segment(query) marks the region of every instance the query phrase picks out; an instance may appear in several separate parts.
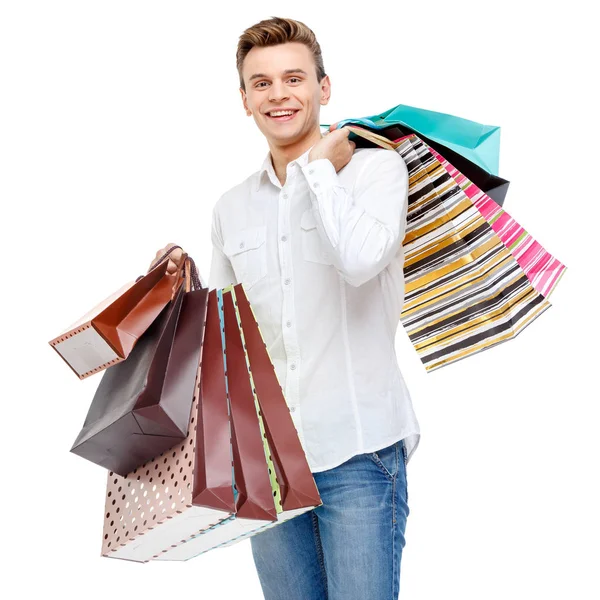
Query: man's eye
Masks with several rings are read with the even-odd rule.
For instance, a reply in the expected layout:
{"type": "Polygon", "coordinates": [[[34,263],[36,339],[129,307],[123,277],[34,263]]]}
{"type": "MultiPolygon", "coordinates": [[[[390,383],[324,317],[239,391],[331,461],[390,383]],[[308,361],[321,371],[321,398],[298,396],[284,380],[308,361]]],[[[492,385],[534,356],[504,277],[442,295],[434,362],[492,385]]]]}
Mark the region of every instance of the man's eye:
{"type": "MultiPolygon", "coordinates": [[[[268,83],[264,81],[262,82],[257,83],[255,87],[261,87],[261,84],[266,83],[264,84],[268,83]]],[[[294,77],[293,77],[288,80],[290,81],[292,80],[301,81],[300,78],[294,77]]]]}

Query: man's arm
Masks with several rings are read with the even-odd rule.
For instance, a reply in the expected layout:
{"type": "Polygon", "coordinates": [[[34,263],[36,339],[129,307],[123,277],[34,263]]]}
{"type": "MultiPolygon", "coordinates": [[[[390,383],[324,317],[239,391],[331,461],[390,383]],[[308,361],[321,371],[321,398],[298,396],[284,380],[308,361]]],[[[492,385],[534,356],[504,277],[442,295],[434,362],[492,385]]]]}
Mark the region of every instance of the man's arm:
{"type": "Polygon", "coordinates": [[[381,149],[366,161],[358,175],[353,191],[344,188],[331,161],[326,158],[312,160],[302,168],[310,189],[310,195],[318,231],[333,259],[334,265],[348,283],[357,287],[368,281],[386,268],[401,247],[405,234],[408,203],[408,170],[402,158],[396,151],[381,149]]]}
{"type": "Polygon", "coordinates": [[[223,252],[223,241],[221,227],[216,205],[212,212],[211,236],[212,242],[212,254],[210,272],[208,286],[209,290],[226,288],[229,285],[237,283],[233,269],[229,260],[223,252]]]}

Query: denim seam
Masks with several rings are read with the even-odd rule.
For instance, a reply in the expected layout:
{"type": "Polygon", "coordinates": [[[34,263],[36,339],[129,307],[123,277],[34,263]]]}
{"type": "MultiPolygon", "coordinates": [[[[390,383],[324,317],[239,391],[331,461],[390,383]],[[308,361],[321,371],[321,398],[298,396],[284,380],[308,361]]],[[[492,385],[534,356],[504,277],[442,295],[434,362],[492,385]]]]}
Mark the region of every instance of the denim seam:
{"type": "Polygon", "coordinates": [[[393,508],[392,515],[393,513],[392,526],[392,559],[393,563],[392,576],[392,593],[390,597],[393,598],[394,596],[394,584],[396,573],[396,528],[397,528],[395,515],[396,495],[396,480],[394,480],[392,493],[393,495],[392,504],[393,502],[393,508]]]}
{"type": "Polygon", "coordinates": [[[321,543],[320,536],[318,529],[318,519],[313,509],[311,513],[313,527],[314,539],[321,570],[322,579],[324,584],[326,600],[327,600],[328,596],[328,592],[327,579],[325,567],[324,563],[323,552],[321,543]]]}
{"type": "Polygon", "coordinates": [[[395,474],[393,480],[393,493],[394,491],[393,500],[393,523],[396,523],[396,500],[395,493],[397,480],[397,476],[399,471],[399,457],[398,444],[395,448],[396,467],[395,474]]]}
{"type": "MultiPolygon", "coordinates": [[[[392,554],[393,566],[392,570],[391,591],[391,598],[394,598],[394,585],[396,573],[396,531],[397,527],[396,514],[396,494],[397,478],[395,475],[392,481],[392,554]]],[[[395,448],[396,466],[396,476],[399,469],[399,454],[397,443],[395,448]]]]}
{"type": "MultiPolygon", "coordinates": [[[[371,458],[380,468],[387,478],[391,481],[395,481],[398,471],[397,467],[394,475],[391,475],[379,457],[378,452],[374,452],[369,454],[371,458]]],[[[398,468],[398,443],[398,442],[394,443],[396,455],[396,464],[398,468]]]]}
{"type": "Polygon", "coordinates": [[[402,443],[402,448],[404,464],[405,478],[405,488],[406,502],[408,505],[408,491],[407,470],[407,457],[406,446],[403,438],[402,443]]]}

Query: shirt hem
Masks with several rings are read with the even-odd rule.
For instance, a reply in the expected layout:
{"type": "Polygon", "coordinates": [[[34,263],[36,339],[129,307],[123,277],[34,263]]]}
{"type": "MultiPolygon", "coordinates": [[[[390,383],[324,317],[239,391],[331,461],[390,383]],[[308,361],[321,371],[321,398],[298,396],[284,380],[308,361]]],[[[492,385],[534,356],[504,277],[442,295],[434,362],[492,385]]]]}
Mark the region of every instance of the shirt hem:
{"type": "Polygon", "coordinates": [[[386,441],[378,442],[376,446],[367,447],[357,453],[353,453],[346,455],[332,463],[310,469],[312,474],[332,469],[342,464],[359,454],[372,453],[395,443],[411,435],[415,435],[417,436],[415,444],[409,452],[407,456],[407,466],[410,459],[413,455],[419,444],[421,435],[420,430],[409,431],[399,436],[395,436],[386,441]]]}

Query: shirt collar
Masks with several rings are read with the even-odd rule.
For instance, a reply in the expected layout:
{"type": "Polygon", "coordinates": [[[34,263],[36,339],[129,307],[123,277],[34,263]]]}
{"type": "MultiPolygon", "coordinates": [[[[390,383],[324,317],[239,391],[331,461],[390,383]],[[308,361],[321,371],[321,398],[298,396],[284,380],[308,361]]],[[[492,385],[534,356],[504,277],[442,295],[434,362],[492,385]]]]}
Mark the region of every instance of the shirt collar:
{"type": "MultiPolygon", "coordinates": [[[[256,174],[255,181],[254,190],[258,191],[265,175],[270,178],[273,183],[278,182],[276,185],[280,185],[272,164],[270,150],[264,159],[260,169],[256,174]]],[[[296,165],[301,168],[308,164],[308,157],[310,150],[315,146],[313,145],[308,149],[299,157],[289,163],[286,168],[289,175],[289,170],[295,168],[296,165]]]]}

